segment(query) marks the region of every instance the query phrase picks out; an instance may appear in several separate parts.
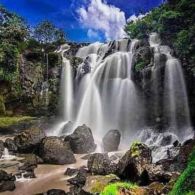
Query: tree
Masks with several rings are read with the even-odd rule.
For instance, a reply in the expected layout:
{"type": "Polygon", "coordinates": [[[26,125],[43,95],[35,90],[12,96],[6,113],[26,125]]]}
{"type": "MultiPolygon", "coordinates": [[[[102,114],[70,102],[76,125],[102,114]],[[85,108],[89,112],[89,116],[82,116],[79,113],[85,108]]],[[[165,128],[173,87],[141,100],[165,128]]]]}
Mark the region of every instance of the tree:
{"type": "Polygon", "coordinates": [[[49,21],[43,21],[36,26],[33,35],[34,33],[34,38],[41,43],[45,44],[50,43],[59,42],[63,42],[65,39],[65,35],[63,31],[64,30],[58,29],[60,28],[55,27],[55,25],[49,21]]]}

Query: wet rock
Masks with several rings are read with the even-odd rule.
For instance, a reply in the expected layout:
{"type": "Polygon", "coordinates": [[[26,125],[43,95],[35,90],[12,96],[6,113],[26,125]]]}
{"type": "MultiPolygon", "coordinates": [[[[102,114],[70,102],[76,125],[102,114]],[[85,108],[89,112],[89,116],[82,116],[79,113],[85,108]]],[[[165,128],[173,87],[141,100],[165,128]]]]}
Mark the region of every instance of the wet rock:
{"type": "Polygon", "coordinates": [[[14,180],[15,182],[15,177],[10,174],[9,174],[2,170],[0,170],[0,192],[9,191],[13,191],[15,188],[14,180]]]}
{"type": "Polygon", "coordinates": [[[66,133],[71,131],[70,130],[73,128],[73,124],[70,120],[67,124],[65,124],[64,128],[63,126],[62,135],[68,134],[66,133]]]}
{"type": "Polygon", "coordinates": [[[50,189],[52,190],[48,190],[46,194],[49,195],[67,195],[67,194],[64,190],[58,189],[50,189]]]}
{"type": "Polygon", "coordinates": [[[77,127],[75,131],[70,135],[65,138],[65,141],[69,141],[72,151],[77,154],[82,154],[94,152],[96,148],[96,144],[94,143],[94,139],[90,128],[89,128],[85,125],[77,127]]]}
{"type": "Polygon", "coordinates": [[[40,145],[39,154],[42,159],[43,159],[44,163],[55,164],[63,165],[64,164],[71,164],[76,162],[76,160],[73,153],[61,139],[57,137],[48,137],[44,139],[43,139],[40,145]]]}
{"type": "Polygon", "coordinates": [[[174,161],[175,171],[180,171],[180,172],[186,168],[189,156],[193,150],[193,149],[195,146],[195,140],[191,139],[192,140],[188,140],[185,142],[184,143],[180,148],[178,155],[173,159],[174,161]]]}
{"type": "Polygon", "coordinates": [[[7,138],[5,141],[4,145],[8,150],[10,152],[16,153],[18,149],[13,139],[7,138]]]}
{"type": "Polygon", "coordinates": [[[86,181],[87,175],[87,170],[85,168],[81,168],[78,172],[76,176],[74,178],[68,179],[68,181],[71,185],[76,186],[80,188],[84,186],[86,181]]]}
{"type": "Polygon", "coordinates": [[[79,170],[80,169],[75,169],[67,168],[67,169],[64,174],[64,175],[71,176],[78,174],[79,170]]]}
{"type": "Polygon", "coordinates": [[[119,131],[117,130],[110,130],[110,132],[109,130],[105,136],[104,136],[102,141],[103,143],[103,147],[104,151],[108,152],[117,151],[120,143],[121,135],[119,131]]]}
{"type": "Polygon", "coordinates": [[[109,159],[108,154],[94,153],[96,154],[93,154],[89,157],[87,165],[89,172],[97,175],[107,175],[112,173],[114,174],[116,172],[117,168],[116,164],[112,163],[113,162],[109,159]]]}
{"type": "MultiPolygon", "coordinates": [[[[144,172],[146,165],[150,164],[152,163],[152,159],[151,152],[150,148],[148,147],[144,144],[138,142],[134,142],[136,143],[133,143],[130,149],[126,153],[120,160],[118,164],[118,168],[117,173],[122,179],[127,179],[134,182],[139,180],[140,177],[144,172]]],[[[146,179],[147,179],[147,174],[145,175],[146,179]]]]}
{"type": "MultiPolygon", "coordinates": [[[[165,171],[162,166],[158,165],[150,164],[152,165],[146,165],[145,169],[141,176],[145,173],[146,176],[147,174],[148,183],[155,182],[159,182],[164,184],[168,183],[171,179],[174,173],[173,172],[165,171]]],[[[142,178],[142,183],[145,182],[146,178],[142,178]]]]}
{"type": "Polygon", "coordinates": [[[19,134],[14,137],[14,142],[17,147],[19,152],[29,153],[36,152],[37,148],[38,150],[39,145],[44,137],[45,137],[45,135],[44,131],[38,128],[33,128],[28,130],[27,130],[19,134]]]}
{"type": "Polygon", "coordinates": [[[154,195],[161,195],[164,187],[164,184],[158,182],[155,182],[151,183],[148,187],[148,194],[151,195],[149,194],[154,195]]]}
{"type": "Polygon", "coordinates": [[[160,143],[161,146],[166,146],[171,144],[172,142],[172,135],[170,134],[166,134],[168,135],[164,135],[160,143]]]}
{"type": "Polygon", "coordinates": [[[120,181],[120,180],[116,175],[112,174],[110,175],[102,176],[98,175],[94,176],[88,176],[86,180],[85,186],[83,188],[84,191],[92,194],[100,193],[104,188],[104,187],[108,185],[109,183],[114,182],[120,181]]]}
{"type": "Polygon", "coordinates": [[[4,143],[1,139],[0,142],[0,159],[3,154],[4,150],[4,143]]]}
{"type": "Polygon", "coordinates": [[[178,147],[180,144],[178,140],[176,140],[173,144],[174,147],[178,147]]]}
{"type": "Polygon", "coordinates": [[[21,177],[23,174],[23,177],[28,178],[34,178],[36,177],[34,171],[35,167],[36,168],[38,167],[36,166],[44,161],[37,156],[33,154],[25,154],[20,156],[24,158],[25,159],[21,160],[22,165],[20,166],[19,167],[20,172],[18,173],[18,177],[21,177]]]}

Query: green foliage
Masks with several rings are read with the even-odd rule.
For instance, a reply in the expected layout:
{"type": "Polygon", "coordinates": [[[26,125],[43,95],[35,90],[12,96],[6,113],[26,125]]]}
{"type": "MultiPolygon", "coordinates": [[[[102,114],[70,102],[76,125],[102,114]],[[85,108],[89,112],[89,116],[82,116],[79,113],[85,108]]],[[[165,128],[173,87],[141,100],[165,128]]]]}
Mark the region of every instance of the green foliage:
{"type": "Polygon", "coordinates": [[[124,188],[129,190],[132,189],[136,189],[138,186],[134,184],[130,183],[122,182],[118,182],[116,183],[112,183],[105,187],[104,190],[99,194],[102,195],[116,195],[118,194],[118,190],[121,188],[124,188]]]}
{"type": "Polygon", "coordinates": [[[194,148],[192,153],[189,158],[188,166],[187,167],[181,175],[175,184],[172,191],[171,191],[170,195],[187,195],[195,194],[195,148],[194,148]]]}
{"type": "Polygon", "coordinates": [[[35,28],[34,33],[34,38],[41,43],[45,44],[47,43],[60,42],[65,40],[65,36],[64,32],[60,29],[56,28],[54,24],[48,21],[42,21],[42,22],[38,24],[35,28]]]}
{"type": "MultiPolygon", "coordinates": [[[[153,32],[159,33],[163,40],[164,44],[168,44],[173,47],[176,52],[177,56],[183,59],[187,59],[194,67],[195,61],[195,27],[194,23],[195,19],[195,4],[194,0],[168,0],[168,3],[166,3],[157,8],[154,9],[148,14],[143,18],[138,20],[135,22],[132,21],[127,24],[125,29],[128,35],[132,38],[137,38],[139,39],[148,38],[149,34],[153,32]]],[[[143,66],[143,63],[138,64],[138,69],[143,66]]]]}
{"type": "Polygon", "coordinates": [[[139,146],[143,144],[142,143],[138,141],[134,141],[131,146],[130,148],[132,157],[138,157],[140,154],[139,146]]]}
{"type": "Polygon", "coordinates": [[[144,61],[140,60],[137,64],[136,62],[135,69],[137,72],[142,70],[142,68],[143,70],[146,65],[147,65],[144,61]]]}
{"type": "Polygon", "coordinates": [[[0,117],[0,127],[6,127],[18,124],[18,123],[26,121],[30,121],[30,120],[34,119],[34,117],[26,116],[19,116],[15,117],[0,117]]]}

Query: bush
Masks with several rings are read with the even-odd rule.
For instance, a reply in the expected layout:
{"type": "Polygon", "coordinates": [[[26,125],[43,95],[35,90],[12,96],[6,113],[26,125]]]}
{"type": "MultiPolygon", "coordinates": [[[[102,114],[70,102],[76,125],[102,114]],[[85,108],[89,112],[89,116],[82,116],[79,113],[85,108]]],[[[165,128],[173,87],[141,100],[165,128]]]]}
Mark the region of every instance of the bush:
{"type": "Polygon", "coordinates": [[[195,194],[195,148],[194,148],[192,153],[189,158],[188,166],[187,167],[181,175],[175,184],[172,191],[171,191],[170,195],[183,195],[195,194]]]}

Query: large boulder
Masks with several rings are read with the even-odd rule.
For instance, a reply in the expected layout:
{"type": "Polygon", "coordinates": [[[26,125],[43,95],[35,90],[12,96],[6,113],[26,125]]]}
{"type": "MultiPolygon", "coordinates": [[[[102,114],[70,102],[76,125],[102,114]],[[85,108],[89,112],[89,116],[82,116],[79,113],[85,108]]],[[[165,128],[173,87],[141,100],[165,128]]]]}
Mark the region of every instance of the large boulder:
{"type": "Polygon", "coordinates": [[[39,152],[40,157],[44,160],[44,163],[55,164],[63,165],[64,164],[71,164],[76,162],[76,160],[73,153],[69,148],[65,142],[61,139],[57,137],[47,137],[43,139],[40,145],[39,152]]]}
{"type": "Polygon", "coordinates": [[[96,144],[94,143],[94,139],[90,128],[85,125],[77,127],[75,131],[70,135],[65,138],[65,141],[69,141],[72,151],[77,154],[81,154],[94,152],[96,148],[96,144]]]}
{"type": "MultiPolygon", "coordinates": [[[[120,160],[118,164],[118,168],[117,173],[122,179],[127,179],[133,182],[135,182],[139,180],[141,176],[143,177],[146,166],[152,163],[152,157],[150,148],[148,147],[144,144],[138,142],[134,142],[136,143],[133,143],[130,149],[126,153],[120,160]]],[[[147,173],[146,176],[144,177],[147,177],[147,173]]]]}
{"type": "Polygon", "coordinates": [[[105,136],[104,136],[102,141],[103,145],[103,147],[104,151],[108,152],[117,151],[118,149],[118,147],[120,143],[121,135],[119,131],[117,130],[111,130],[107,132],[105,136]]]}
{"type": "Polygon", "coordinates": [[[15,177],[10,174],[9,174],[2,170],[0,170],[0,192],[9,191],[13,191],[15,188],[14,180],[15,182],[15,177]]]}
{"type": "Polygon", "coordinates": [[[27,130],[23,132],[22,132],[14,137],[14,142],[17,147],[19,152],[29,153],[30,152],[36,152],[42,140],[45,136],[45,134],[43,130],[39,128],[32,128],[27,130]]]}
{"type": "Polygon", "coordinates": [[[88,158],[88,162],[87,164],[89,172],[97,175],[107,175],[112,173],[113,174],[115,173],[117,168],[116,164],[112,163],[113,162],[109,159],[108,154],[95,153],[95,154],[90,155],[89,160],[88,158]]]}
{"type": "Polygon", "coordinates": [[[1,139],[0,142],[0,159],[3,154],[4,150],[4,143],[1,139]]]}

